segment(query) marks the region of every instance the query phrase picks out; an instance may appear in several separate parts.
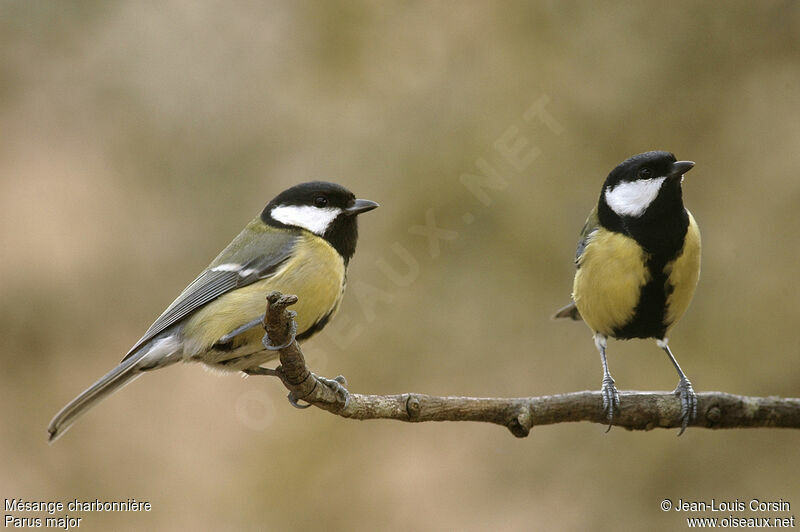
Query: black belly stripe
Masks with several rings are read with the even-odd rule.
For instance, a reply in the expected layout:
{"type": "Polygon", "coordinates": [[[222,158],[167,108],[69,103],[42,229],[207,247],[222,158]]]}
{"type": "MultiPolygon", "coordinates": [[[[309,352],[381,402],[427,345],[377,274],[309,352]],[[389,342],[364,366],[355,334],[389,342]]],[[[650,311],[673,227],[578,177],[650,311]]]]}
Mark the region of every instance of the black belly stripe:
{"type": "Polygon", "coordinates": [[[309,338],[316,333],[322,330],[331,318],[333,314],[333,311],[327,314],[322,318],[306,330],[296,335],[296,339],[299,341],[305,340],[309,338]]]}
{"type": "Polygon", "coordinates": [[[648,338],[663,339],[671,323],[666,323],[667,307],[667,300],[674,289],[664,270],[680,257],[683,251],[684,240],[688,227],[688,215],[684,209],[680,215],[673,218],[674,223],[666,226],[662,224],[659,228],[660,232],[653,227],[645,224],[639,227],[637,233],[632,235],[643,248],[650,252],[647,265],[651,280],[641,288],[640,295],[633,317],[627,324],[614,330],[614,337],[619,339],[648,338]]]}
{"type": "Polygon", "coordinates": [[[651,257],[647,265],[651,279],[641,290],[639,300],[632,319],[625,325],[614,330],[614,337],[620,339],[645,338],[655,338],[660,339],[664,337],[669,324],[665,323],[667,306],[667,299],[674,289],[669,282],[663,268],[668,264],[664,261],[651,257]]]}
{"type": "Polygon", "coordinates": [[[225,342],[217,342],[212,346],[215,351],[226,352],[230,352],[234,350],[238,346],[234,346],[234,341],[235,337],[225,342]]]}

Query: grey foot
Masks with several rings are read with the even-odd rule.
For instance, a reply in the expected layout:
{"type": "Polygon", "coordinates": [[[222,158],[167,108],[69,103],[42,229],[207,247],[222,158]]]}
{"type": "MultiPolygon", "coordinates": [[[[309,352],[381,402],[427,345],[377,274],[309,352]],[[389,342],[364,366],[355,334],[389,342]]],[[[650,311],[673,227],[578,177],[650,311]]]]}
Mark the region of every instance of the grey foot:
{"type": "MultiPolygon", "coordinates": [[[[316,379],[329,388],[336,394],[338,400],[343,403],[344,407],[347,407],[350,395],[348,391],[344,386],[347,382],[345,377],[341,375],[338,376],[333,379],[328,379],[312,373],[312,374],[316,379]]],[[[292,406],[299,409],[305,409],[311,406],[311,404],[299,404],[299,399],[290,392],[287,397],[292,406]]]]}
{"type": "Polygon", "coordinates": [[[603,379],[601,391],[603,400],[603,408],[607,415],[607,418],[609,422],[609,426],[606,432],[610,430],[615,410],[619,408],[620,401],[619,394],[615,386],[615,380],[608,375],[603,379]]]}
{"type": "Polygon", "coordinates": [[[342,402],[344,407],[346,408],[349,402],[350,395],[348,391],[344,386],[348,383],[344,376],[340,375],[331,380],[314,374],[317,379],[324,384],[334,392],[340,402],[342,402]]]}
{"type": "Polygon", "coordinates": [[[697,398],[690,381],[686,378],[682,378],[679,383],[674,392],[675,395],[679,396],[681,404],[681,418],[682,422],[681,429],[678,435],[679,436],[685,431],[690,421],[691,421],[696,417],[697,409],[697,398]]]}
{"type": "Polygon", "coordinates": [[[278,351],[289,347],[295,340],[297,332],[297,325],[294,319],[296,316],[296,312],[292,311],[288,311],[291,313],[292,320],[289,325],[290,328],[288,340],[282,345],[274,345],[268,335],[269,334],[265,334],[262,339],[262,343],[265,348],[270,351],[278,351]]]}

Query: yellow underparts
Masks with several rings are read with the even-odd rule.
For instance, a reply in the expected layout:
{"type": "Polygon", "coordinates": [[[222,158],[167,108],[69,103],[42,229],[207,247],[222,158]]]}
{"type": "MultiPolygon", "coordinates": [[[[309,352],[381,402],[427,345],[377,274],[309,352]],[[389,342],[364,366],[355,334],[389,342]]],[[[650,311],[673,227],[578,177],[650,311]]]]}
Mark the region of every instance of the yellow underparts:
{"type": "Polygon", "coordinates": [[[673,291],[667,299],[667,307],[666,320],[671,326],[681,317],[688,307],[692,298],[699,278],[700,268],[701,244],[699,229],[690,212],[689,215],[689,224],[682,252],[676,260],[666,266],[665,271],[670,282],[673,287],[673,291]]]}
{"type": "MultiPolygon", "coordinates": [[[[298,295],[298,302],[291,307],[297,314],[296,321],[298,334],[303,333],[328,314],[336,310],[341,299],[345,274],[345,266],[342,258],[334,248],[321,238],[304,233],[297,243],[293,256],[271,277],[225,294],[200,309],[186,322],[183,332],[186,343],[185,355],[189,357],[198,356],[203,359],[203,354],[223,336],[264,314],[266,306],[266,295],[273,290],[298,295]]],[[[238,353],[264,350],[261,342],[264,332],[262,327],[256,327],[239,335],[234,339],[233,346],[238,353]]]]}
{"type": "Polygon", "coordinates": [[[641,287],[645,285],[650,278],[646,265],[646,254],[634,239],[627,236],[600,228],[594,233],[581,256],[573,287],[573,298],[584,321],[595,331],[607,336],[613,336],[613,330],[626,324],[633,316],[639,297],[641,287]]]}
{"type": "MultiPolygon", "coordinates": [[[[592,330],[606,336],[613,336],[614,330],[624,326],[632,319],[639,300],[641,288],[650,281],[651,276],[646,266],[648,256],[633,238],[600,228],[594,233],[581,256],[573,287],[573,298],[583,319],[592,330]]],[[[699,230],[693,217],[689,214],[689,225],[683,247],[677,259],[666,265],[664,271],[673,290],[667,299],[666,323],[673,326],[686,310],[693,296],[699,276],[701,243],[699,230]]]]}

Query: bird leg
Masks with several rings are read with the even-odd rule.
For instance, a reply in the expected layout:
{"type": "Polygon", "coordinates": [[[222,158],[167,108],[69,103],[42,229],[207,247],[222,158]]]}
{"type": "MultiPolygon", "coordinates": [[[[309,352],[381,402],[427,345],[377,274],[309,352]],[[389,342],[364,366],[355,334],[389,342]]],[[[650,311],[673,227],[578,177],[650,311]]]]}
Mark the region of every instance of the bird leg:
{"type": "Polygon", "coordinates": [[[604,411],[606,412],[609,423],[609,426],[606,432],[610,430],[614,412],[619,407],[620,401],[619,394],[615,386],[615,381],[611,376],[608,367],[606,356],[607,339],[603,334],[595,333],[594,338],[595,344],[600,354],[604,374],[601,391],[602,395],[604,411]]]}
{"type": "MultiPolygon", "coordinates": [[[[250,376],[272,376],[280,378],[281,376],[276,369],[266,368],[257,365],[256,367],[243,369],[242,372],[250,376]]],[[[311,406],[311,404],[300,405],[299,400],[291,391],[287,396],[288,402],[294,407],[300,409],[305,409],[311,406]]]]}
{"type": "Polygon", "coordinates": [[[668,345],[668,340],[666,337],[657,341],[657,345],[665,351],[677,371],[680,380],[674,392],[680,399],[681,405],[681,429],[678,435],[680,436],[686,429],[690,421],[696,417],[697,409],[697,397],[689,380],[683,372],[668,345]]]}
{"type": "MultiPolygon", "coordinates": [[[[350,395],[348,390],[344,387],[347,383],[346,377],[340,375],[332,379],[325,378],[312,373],[312,376],[318,381],[333,391],[339,401],[343,403],[343,407],[346,408],[349,402],[350,395]]],[[[252,368],[243,369],[242,372],[248,375],[256,376],[275,376],[280,378],[280,374],[274,369],[257,366],[252,368]]],[[[311,403],[303,405],[299,404],[300,399],[290,392],[287,397],[290,404],[294,407],[300,409],[305,409],[311,406],[311,403]]]]}
{"type": "Polygon", "coordinates": [[[219,339],[215,344],[224,344],[230,342],[234,337],[255,327],[263,324],[263,322],[265,315],[263,315],[243,325],[226,334],[219,339]]]}
{"type": "MultiPolygon", "coordinates": [[[[266,368],[259,366],[251,368],[243,369],[242,372],[250,376],[274,376],[280,378],[281,376],[276,369],[266,368]]],[[[289,392],[287,399],[291,406],[300,409],[305,409],[311,406],[311,403],[303,405],[299,404],[299,399],[295,396],[293,392],[289,392]]]]}

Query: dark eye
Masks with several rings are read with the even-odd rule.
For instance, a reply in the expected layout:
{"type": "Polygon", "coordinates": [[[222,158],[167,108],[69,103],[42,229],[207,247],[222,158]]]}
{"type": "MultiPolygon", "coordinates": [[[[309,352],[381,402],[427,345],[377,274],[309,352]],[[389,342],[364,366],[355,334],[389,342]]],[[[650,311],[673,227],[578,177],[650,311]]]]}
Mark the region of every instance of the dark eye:
{"type": "Polygon", "coordinates": [[[650,169],[645,167],[645,168],[640,169],[638,173],[638,177],[641,179],[648,179],[651,177],[651,173],[650,169]]]}
{"type": "Polygon", "coordinates": [[[314,202],[315,206],[321,208],[327,206],[328,202],[328,199],[324,196],[317,196],[314,200],[314,202]]]}

